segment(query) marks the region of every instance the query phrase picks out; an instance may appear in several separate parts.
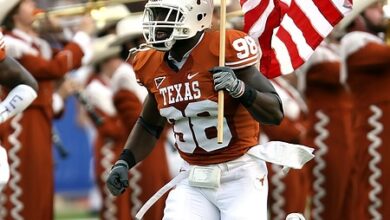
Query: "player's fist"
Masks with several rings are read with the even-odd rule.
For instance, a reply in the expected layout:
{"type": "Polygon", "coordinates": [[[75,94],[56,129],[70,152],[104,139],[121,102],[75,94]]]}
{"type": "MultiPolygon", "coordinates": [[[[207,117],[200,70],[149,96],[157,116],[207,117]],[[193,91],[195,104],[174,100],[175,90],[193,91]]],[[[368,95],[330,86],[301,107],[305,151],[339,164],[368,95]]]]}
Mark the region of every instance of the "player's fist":
{"type": "Polygon", "coordinates": [[[106,181],[107,187],[111,193],[115,196],[117,196],[121,194],[125,191],[129,184],[128,179],[128,169],[129,169],[128,165],[125,161],[121,160],[118,160],[112,168],[110,172],[106,181]]]}
{"type": "Polygon", "coordinates": [[[245,90],[245,85],[242,81],[237,78],[234,72],[231,68],[227,67],[215,67],[210,70],[209,71],[214,74],[213,75],[214,85],[214,89],[217,91],[224,89],[229,92],[230,95],[234,98],[238,98],[242,96],[245,90]]]}

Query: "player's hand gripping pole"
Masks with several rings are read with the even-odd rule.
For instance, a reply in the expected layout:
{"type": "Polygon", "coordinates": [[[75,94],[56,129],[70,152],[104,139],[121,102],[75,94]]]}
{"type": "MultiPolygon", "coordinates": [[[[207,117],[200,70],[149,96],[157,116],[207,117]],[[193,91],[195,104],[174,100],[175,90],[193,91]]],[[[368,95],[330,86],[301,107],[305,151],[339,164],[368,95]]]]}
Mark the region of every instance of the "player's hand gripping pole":
{"type": "MultiPolygon", "coordinates": [[[[221,0],[220,11],[220,43],[219,62],[219,66],[225,66],[225,38],[226,29],[225,31],[226,17],[226,0],[221,0]]],[[[218,93],[218,109],[217,134],[217,138],[218,144],[222,144],[223,140],[223,129],[224,109],[224,94],[223,90],[219,90],[218,93]]]]}

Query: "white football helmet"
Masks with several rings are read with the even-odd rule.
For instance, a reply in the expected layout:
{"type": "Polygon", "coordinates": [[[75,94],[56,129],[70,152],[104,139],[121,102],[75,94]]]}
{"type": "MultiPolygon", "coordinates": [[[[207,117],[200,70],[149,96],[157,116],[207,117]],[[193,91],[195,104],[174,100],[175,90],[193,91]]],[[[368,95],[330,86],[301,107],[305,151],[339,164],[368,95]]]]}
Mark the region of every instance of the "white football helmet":
{"type": "Polygon", "coordinates": [[[154,48],[158,50],[167,51],[171,49],[176,40],[181,40],[190,38],[196,35],[196,33],[205,29],[210,28],[213,15],[213,0],[149,0],[145,7],[143,22],[143,32],[146,42],[154,48]]]}

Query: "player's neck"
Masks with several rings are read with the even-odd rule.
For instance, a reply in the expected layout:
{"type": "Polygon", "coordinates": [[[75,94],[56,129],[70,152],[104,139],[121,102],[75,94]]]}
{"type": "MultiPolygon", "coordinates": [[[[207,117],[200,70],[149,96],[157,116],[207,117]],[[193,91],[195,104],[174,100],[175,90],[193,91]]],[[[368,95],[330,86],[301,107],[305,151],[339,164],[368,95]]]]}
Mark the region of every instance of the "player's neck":
{"type": "Polygon", "coordinates": [[[182,60],[183,56],[195,46],[199,41],[199,40],[202,36],[203,32],[198,32],[195,36],[189,39],[183,40],[177,40],[172,48],[169,53],[175,60],[180,61],[182,60]]]}

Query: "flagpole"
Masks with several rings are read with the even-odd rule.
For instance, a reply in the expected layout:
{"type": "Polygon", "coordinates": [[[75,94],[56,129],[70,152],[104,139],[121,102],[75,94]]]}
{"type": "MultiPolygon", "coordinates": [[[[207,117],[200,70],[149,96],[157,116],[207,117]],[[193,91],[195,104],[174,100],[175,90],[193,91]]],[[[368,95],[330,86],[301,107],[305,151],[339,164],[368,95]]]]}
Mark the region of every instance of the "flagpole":
{"type": "MultiPolygon", "coordinates": [[[[226,32],[225,28],[226,20],[226,0],[221,0],[220,9],[220,43],[219,48],[220,46],[219,59],[219,66],[225,66],[225,46],[226,32]]],[[[218,91],[218,111],[217,138],[218,144],[222,144],[223,140],[223,130],[224,108],[224,94],[223,90],[219,90],[221,91],[218,91]]]]}

